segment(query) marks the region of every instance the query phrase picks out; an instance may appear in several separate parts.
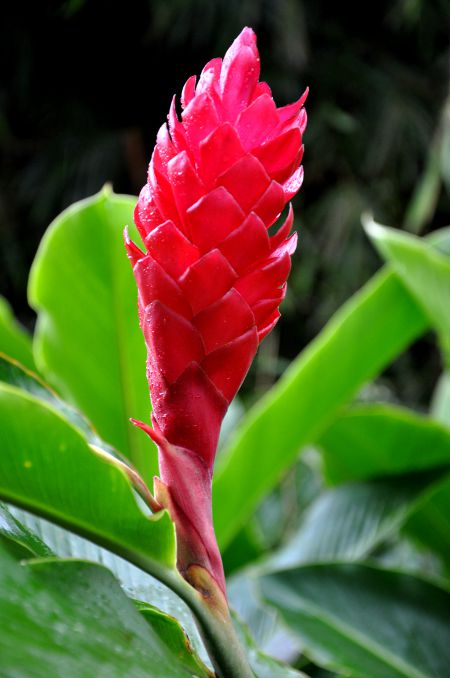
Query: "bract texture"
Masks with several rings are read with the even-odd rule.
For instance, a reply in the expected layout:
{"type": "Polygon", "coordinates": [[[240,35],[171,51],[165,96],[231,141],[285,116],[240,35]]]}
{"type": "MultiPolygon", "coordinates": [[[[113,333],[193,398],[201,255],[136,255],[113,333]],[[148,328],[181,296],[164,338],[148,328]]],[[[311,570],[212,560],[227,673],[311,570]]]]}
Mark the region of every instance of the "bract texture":
{"type": "Polygon", "coordinates": [[[154,490],[161,504],[168,508],[177,527],[179,568],[186,576],[189,566],[196,563],[208,569],[225,593],[222,564],[213,533],[211,513],[211,477],[222,419],[246,374],[260,343],[277,323],[296,242],[296,233],[289,236],[294,218],[291,206],[283,224],[272,234],[268,231],[301,185],[303,177],[301,162],[303,152],[302,137],[307,121],[303,105],[307,92],[295,103],[277,109],[268,84],[259,81],[260,63],[254,31],[246,27],[228,50],[223,60],[216,57],[205,66],[197,84],[194,75],[186,82],[181,97],[182,114],[179,120],[174,99],[166,123],[160,128],[149,168],[148,182],[141,191],[134,218],[146,250],[142,251],[125,236],[127,250],[137,283],[140,321],[148,351],[147,372],[153,408],[153,432],[146,424],[141,425],[158,444],[160,471],[154,490]]]}

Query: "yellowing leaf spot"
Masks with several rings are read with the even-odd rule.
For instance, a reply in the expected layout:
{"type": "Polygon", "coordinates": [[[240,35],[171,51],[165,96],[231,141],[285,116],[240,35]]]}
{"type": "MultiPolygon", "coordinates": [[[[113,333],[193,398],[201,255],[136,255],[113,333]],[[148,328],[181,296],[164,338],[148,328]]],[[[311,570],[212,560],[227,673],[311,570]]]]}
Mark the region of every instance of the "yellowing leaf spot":
{"type": "Polygon", "coordinates": [[[28,469],[32,467],[33,464],[32,463],[30,460],[25,460],[23,464],[24,468],[28,469]]]}

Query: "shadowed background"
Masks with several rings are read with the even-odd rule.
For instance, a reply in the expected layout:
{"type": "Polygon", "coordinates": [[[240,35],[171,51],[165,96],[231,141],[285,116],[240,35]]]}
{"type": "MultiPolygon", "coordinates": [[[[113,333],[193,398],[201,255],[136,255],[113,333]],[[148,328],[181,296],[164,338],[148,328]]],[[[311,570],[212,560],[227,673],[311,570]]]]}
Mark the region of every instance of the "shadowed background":
{"type": "MultiPolygon", "coordinates": [[[[360,227],[360,214],[368,209],[383,223],[423,234],[450,223],[450,138],[449,59],[450,5],[444,0],[399,0],[355,5],[311,0],[129,0],[126,4],[69,0],[65,2],[11,3],[3,11],[0,46],[2,70],[0,89],[0,293],[8,298],[21,321],[31,329],[35,318],[26,303],[26,282],[33,257],[45,229],[54,217],[72,202],[97,192],[105,182],[112,182],[115,191],[137,194],[143,184],[156,133],[165,118],[172,95],[213,56],[221,56],[245,24],[257,31],[262,63],[262,78],[270,83],[278,106],[295,100],[307,84],[311,89],[307,105],[309,122],[305,138],[305,184],[294,202],[300,243],[279,328],[265,341],[243,391],[249,402],[270,386],[291,359],[313,338],[333,312],[381,265],[360,227]]],[[[440,369],[439,356],[427,336],[398,360],[377,383],[384,399],[398,400],[420,409],[428,401],[440,369]]]]}

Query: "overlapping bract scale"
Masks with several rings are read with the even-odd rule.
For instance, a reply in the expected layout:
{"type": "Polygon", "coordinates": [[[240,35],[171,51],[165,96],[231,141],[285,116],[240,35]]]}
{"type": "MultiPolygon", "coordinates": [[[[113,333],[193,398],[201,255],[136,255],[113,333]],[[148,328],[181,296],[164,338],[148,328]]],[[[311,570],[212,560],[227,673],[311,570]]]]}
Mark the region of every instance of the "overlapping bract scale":
{"type": "MultiPolygon", "coordinates": [[[[149,169],[148,182],[142,191],[135,212],[136,223],[145,245],[145,254],[128,242],[127,246],[138,284],[142,324],[149,352],[149,372],[160,372],[160,391],[152,394],[152,400],[165,399],[172,386],[193,361],[200,367],[223,400],[224,411],[242,382],[259,343],[277,322],[279,305],[284,296],[295,240],[289,237],[293,219],[292,209],[276,234],[269,237],[268,230],[301,185],[302,135],[307,121],[303,105],[306,93],[295,103],[277,109],[267,83],[258,82],[260,67],[255,34],[246,27],[222,59],[214,59],[205,66],[197,84],[195,75],[187,80],[181,96],[182,114],[178,117],[174,98],[166,124],[160,129],[149,169]],[[183,343],[195,343],[196,349],[192,354],[183,343]],[[152,302],[158,302],[159,312],[152,302]]],[[[164,434],[168,426],[156,413],[156,423],[164,434]]]]}

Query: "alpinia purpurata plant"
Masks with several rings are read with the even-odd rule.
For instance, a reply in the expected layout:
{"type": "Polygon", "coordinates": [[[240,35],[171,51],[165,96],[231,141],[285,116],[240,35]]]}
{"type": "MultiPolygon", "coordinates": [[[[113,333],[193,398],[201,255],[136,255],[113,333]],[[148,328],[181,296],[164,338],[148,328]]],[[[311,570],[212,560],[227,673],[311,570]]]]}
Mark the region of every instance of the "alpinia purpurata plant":
{"type": "Polygon", "coordinates": [[[154,409],[154,428],[139,422],[158,444],[161,470],[154,498],[146,485],[157,468],[148,440],[128,423],[130,415],[147,421],[148,391],[144,369],[146,350],[136,315],[136,287],[121,237],[122,224],[131,223],[136,197],[113,194],[110,187],[64,211],[50,226],[38,251],[30,277],[29,298],[39,317],[32,344],[0,296],[0,500],[13,506],[0,505],[0,676],[86,676],[210,678],[212,665],[218,678],[307,677],[295,665],[316,676],[318,667],[347,676],[418,678],[447,675],[450,658],[449,634],[450,369],[450,230],[444,228],[423,239],[366,220],[365,230],[388,264],[328,322],[258,405],[246,412],[227,445],[214,481],[217,533],[226,548],[229,602],[252,628],[256,645],[230,611],[211,518],[211,477],[221,419],[243,378],[260,341],[276,322],[294,245],[290,232],[292,211],[277,230],[276,220],[300,183],[301,135],[306,121],[301,102],[277,111],[266,85],[259,83],[254,33],[246,29],[223,60],[209,63],[196,89],[191,78],[184,91],[182,119],[171,112],[169,128],[162,128],[135,216],[146,250],[126,240],[139,288],[140,314],[149,354],[148,373],[154,409]],[[445,367],[427,416],[391,403],[376,403],[354,398],[417,338],[433,328],[445,367]],[[273,648],[293,665],[280,664],[263,651],[273,648]],[[295,640],[303,656],[288,654],[295,640]],[[290,468],[290,482],[276,486],[290,468]],[[137,502],[136,491],[152,511],[137,502]]]}
{"type": "Polygon", "coordinates": [[[246,27],[228,50],[223,60],[216,57],[205,66],[197,84],[194,75],[186,81],[181,97],[182,114],[179,120],[174,97],[166,123],[161,127],[149,167],[148,182],[142,190],[135,211],[135,221],[145,247],[143,252],[125,234],[126,246],[137,283],[140,322],[148,351],[147,371],[153,409],[153,428],[136,421],[158,445],[160,478],[155,478],[155,497],[160,506],[167,508],[176,526],[178,568],[188,581],[194,582],[197,565],[212,575],[225,595],[225,582],[221,558],[214,534],[211,504],[211,479],[221,423],[229,405],[243,381],[261,341],[276,325],[296,244],[296,234],[290,235],[293,219],[292,207],[282,225],[271,236],[268,231],[301,185],[303,176],[301,164],[306,114],[303,105],[307,92],[295,103],[277,109],[268,84],[259,81],[260,63],[254,31],[246,27]]]}

